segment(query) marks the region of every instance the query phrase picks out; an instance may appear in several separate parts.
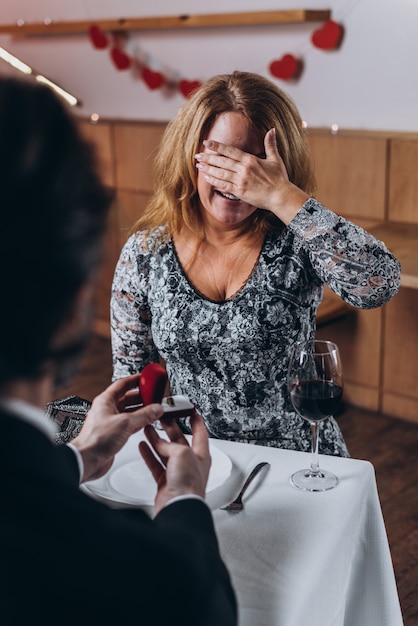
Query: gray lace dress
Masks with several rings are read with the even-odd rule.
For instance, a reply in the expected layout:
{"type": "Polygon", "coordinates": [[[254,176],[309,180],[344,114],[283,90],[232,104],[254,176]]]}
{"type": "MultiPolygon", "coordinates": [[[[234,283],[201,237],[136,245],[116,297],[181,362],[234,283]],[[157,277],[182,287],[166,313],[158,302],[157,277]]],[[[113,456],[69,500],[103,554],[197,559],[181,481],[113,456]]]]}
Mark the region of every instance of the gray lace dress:
{"type": "MultiPolygon", "coordinates": [[[[384,244],[362,229],[329,210],[311,197],[281,234],[268,234],[251,275],[238,293],[226,301],[213,301],[205,297],[190,283],[181,266],[171,238],[161,239],[161,229],[147,236],[142,232],[133,235],[124,246],[114,274],[111,304],[111,319],[114,380],[140,371],[147,363],[164,359],[171,386],[171,394],[187,394],[201,414],[211,437],[304,451],[310,450],[310,426],[293,411],[286,387],[286,374],[291,347],[296,341],[314,336],[316,310],[321,300],[324,283],[351,305],[365,309],[382,306],[396,294],[400,281],[400,265],[384,244]]],[[[347,456],[346,445],[336,421],[331,417],[320,424],[320,453],[347,456]]]]}

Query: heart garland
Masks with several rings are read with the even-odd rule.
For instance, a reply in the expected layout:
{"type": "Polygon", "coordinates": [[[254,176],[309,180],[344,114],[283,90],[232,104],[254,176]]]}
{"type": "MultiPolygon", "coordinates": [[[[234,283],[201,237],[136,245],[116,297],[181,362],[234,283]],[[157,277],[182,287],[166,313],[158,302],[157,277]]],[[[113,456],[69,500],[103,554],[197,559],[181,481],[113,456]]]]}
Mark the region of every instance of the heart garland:
{"type": "Polygon", "coordinates": [[[185,98],[189,98],[202,84],[199,80],[189,81],[184,79],[179,81],[179,89],[182,94],[185,98]]]}
{"type": "MultiPolygon", "coordinates": [[[[336,50],[341,44],[344,32],[343,26],[332,20],[328,20],[318,29],[313,32],[311,36],[311,43],[317,48],[323,50],[336,50]]],[[[269,66],[269,71],[273,76],[282,80],[295,80],[300,77],[303,70],[303,63],[301,59],[297,59],[293,54],[285,54],[279,59],[272,61],[269,66]]]]}
{"type": "Polygon", "coordinates": [[[300,75],[302,68],[302,61],[291,54],[285,54],[281,59],[271,62],[269,66],[269,70],[272,75],[277,78],[284,80],[296,79],[300,75]]]}
{"type": "MultiPolygon", "coordinates": [[[[142,63],[139,63],[137,59],[130,57],[123,48],[124,40],[119,33],[113,33],[113,44],[110,50],[110,57],[115,68],[119,71],[125,71],[131,68],[134,63],[139,67],[139,75],[147,87],[151,90],[156,90],[160,89],[167,84],[173,86],[173,80],[169,80],[163,73],[155,70],[142,63]]],[[[101,50],[106,49],[109,45],[109,39],[106,34],[102,31],[98,25],[92,24],[88,31],[90,41],[94,48],[101,50]]],[[[182,79],[175,85],[179,91],[185,98],[189,98],[196,89],[201,86],[201,82],[197,80],[191,80],[182,79]]]]}
{"type": "Polygon", "coordinates": [[[97,49],[104,49],[108,47],[109,41],[107,35],[96,25],[94,24],[90,26],[88,33],[90,40],[93,46],[97,49]]]}
{"type": "MultiPolygon", "coordinates": [[[[343,26],[332,20],[327,20],[321,27],[313,32],[311,36],[311,44],[321,50],[335,50],[339,48],[342,42],[344,31],[343,26]]],[[[288,52],[280,58],[272,61],[269,65],[269,72],[276,78],[287,81],[298,79],[303,72],[303,61],[288,52]]],[[[168,79],[162,72],[157,71],[141,63],[139,75],[147,87],[151,90],[157,90],[168,84],[173,85],[173,81],[168,79]]],[[[114,42],[110,50],[111,60],[118,71],[124,71],[130,68],[135,60],[130,57],[123,49],[119,34],[114,33],[114,42]]],[[[106,34],[96,24],[92,24],[88,32],[90,40],[94,48],[101,50],[109,47],[109,40],[106,34]]],[[[180,93],[187,99],[203,84],[198,80],[180,79],[175,85],[180,93]]]]}
{"type": "Polygon", "coordinates": [[[110,55],[111,59],[115,66],[119,71],[124,71],[130,68],[132,64],[131,58],[118,46],[114,45],[110,51],[110,55]]]}
{"type": "Polygon", "coordinates": [[[144,66],[141,71],[141,76],[143,80],[150,90],[154,90],[159,89],[165,84],[165,79],[164,75],[160,72],[154,71],[148,67],[144,66]]]}
{"type": "Polygon", "coordinates": [[[313,32],[311,38],[312,44],[316,47],[323,50],[333,50],[338,48],[342,42],[343,34],[343,26],[332,20],[328,20],[323,24],[321,28],[313,32]]]}

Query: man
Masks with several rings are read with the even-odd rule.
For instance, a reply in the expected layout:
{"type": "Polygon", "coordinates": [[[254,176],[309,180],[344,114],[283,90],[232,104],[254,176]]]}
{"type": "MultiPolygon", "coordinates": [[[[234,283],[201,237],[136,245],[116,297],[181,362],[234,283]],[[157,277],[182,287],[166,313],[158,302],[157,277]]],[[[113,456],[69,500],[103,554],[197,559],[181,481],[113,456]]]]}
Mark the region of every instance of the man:
{"type": "Polygon", "coordinates": [[[211,514],[203,500],[210,464],[207,433],[199,417],[192,417],[193,442],[190,447],[175,423],[161,419],[170,441],[161,439],[151,424],[163,414],[158,403],[136,410],[123,410],[135,398],[138,375],[117,381],[95,399],[82,430],[69,446],[54,446],[52,426],[42,411],[59,383],[67,380],[88,336],[94,297],[94,281],[100,261],[101,244],[110,199],[98,176],[91,147],[79,136],[76,126],[54,94],[46,88],[3,77],[0,81],[0,185],[2,222],[0,230],[0,272],[3,297],[0,311],[0,618],[2,625],[124,624],[216,626],[236,624],[236,603],[229,576],[220,557],[211,514]],[[144,427],[149,444],[141,443],[141,452],[158,484],[153,521],[141,510],[115,511],[85,495],[78,483],[103,476],[130,435],[144,427]]]}

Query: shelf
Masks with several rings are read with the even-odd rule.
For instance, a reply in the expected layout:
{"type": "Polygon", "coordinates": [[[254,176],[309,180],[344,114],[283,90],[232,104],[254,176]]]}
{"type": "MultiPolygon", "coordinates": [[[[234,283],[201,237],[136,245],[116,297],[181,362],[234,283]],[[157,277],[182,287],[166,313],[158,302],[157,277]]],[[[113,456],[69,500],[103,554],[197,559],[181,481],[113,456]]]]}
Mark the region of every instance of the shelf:
{"type": "Polygon", "coordinates": [[[248,26],[316,22],[322,22],[331,18],[331,11],[327,9],[323,10],[296,9],[294,10],[266,11],[256,12],[166,16],[135,18],[107,19],[56,22],[52,20],[46,20],[40,23],[19,21],[13,24],[0,24],[0,34],[5,34],[21,36],[55,36],[87,33],[93,23],[105,32],[132,31],[149,30],[202,28],[248,26]]]}
{"type": "Polygon", "coordinates": [[[401,264],[401,287],[406,287],[414,289],[418,289],[418,224],[388,222],[368,229],[373,235],[385,243],[387,247],[398,260],[401,264]]]}

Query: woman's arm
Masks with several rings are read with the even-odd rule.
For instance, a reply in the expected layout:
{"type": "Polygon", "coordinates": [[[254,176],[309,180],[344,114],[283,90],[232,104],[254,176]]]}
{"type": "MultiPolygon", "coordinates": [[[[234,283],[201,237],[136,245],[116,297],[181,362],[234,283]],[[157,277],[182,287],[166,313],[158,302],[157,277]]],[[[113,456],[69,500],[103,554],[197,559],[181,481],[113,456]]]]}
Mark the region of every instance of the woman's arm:
{"type": "Polygon", "coordinates": [[[288,226],[300,240],[310,259],[313,268],[318,277],[347,302],[355,307],[369,309],[381,306],[387,302],[397,293],[400,283],[400,264],[383,243],[365,230],[326,208],[311,197],[302,207],[288,226]]]}
{"type": "Polygon", "coordinates": [[[125,244],[116,267],[112,285],[111,304],[111,332],[113,367],[113,380],[140,372],[147,363],[158,361],[158,354],[152,339],[151,326],[151,316],[147,296],[148,292],[147,275],[145,260],[146,254],[140,253],[137,237],[133,235],[125,244]]]}

